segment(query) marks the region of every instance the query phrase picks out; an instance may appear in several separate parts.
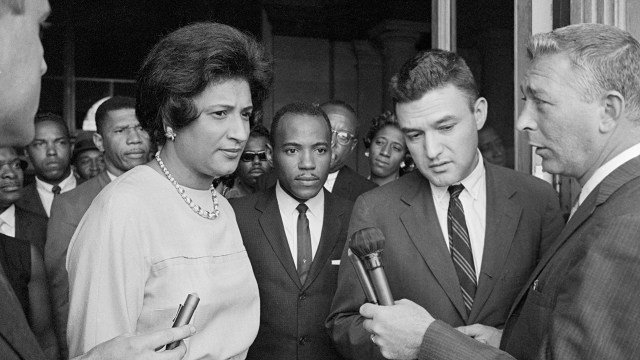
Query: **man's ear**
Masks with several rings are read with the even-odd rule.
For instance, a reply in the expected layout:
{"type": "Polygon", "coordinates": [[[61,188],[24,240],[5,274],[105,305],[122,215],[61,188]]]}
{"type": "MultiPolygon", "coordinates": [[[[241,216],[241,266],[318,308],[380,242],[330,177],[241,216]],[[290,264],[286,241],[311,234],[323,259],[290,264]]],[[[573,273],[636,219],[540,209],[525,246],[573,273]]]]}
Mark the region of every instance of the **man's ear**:
{"type": "Polygon", "coordinates": [[[267,160],[269,164],[272,168],[274,167],[273,156],[273,149],[271,145],[272,144],[267,143],[266,146],[266,152],[267,160]]]}
{"type": "Polygon", "coordinates": [[[607,92],[602,99],[602,106],[603,111],[599,128],[600,132],[604,133],[608,133],[614,130],[622,118],[625,111],[626,105],[624,97],[620,92],[612,90],[607,92]]]}
{"type": "Polygon", "coordinates": [[[488,111],[488,102],[484,97],[480,97],[475,101],[473,109],[474,111],[474,116],[476,123],[476,129],[479,130],[484,126],[487,117],[488,111]]]}
{"type": "Polygon", "coordinates": [[[104,153],[103,139],[101,135],[97,133],[94,133],[93,136],[93,141],[96,146],[100,152],[104,153]]]}

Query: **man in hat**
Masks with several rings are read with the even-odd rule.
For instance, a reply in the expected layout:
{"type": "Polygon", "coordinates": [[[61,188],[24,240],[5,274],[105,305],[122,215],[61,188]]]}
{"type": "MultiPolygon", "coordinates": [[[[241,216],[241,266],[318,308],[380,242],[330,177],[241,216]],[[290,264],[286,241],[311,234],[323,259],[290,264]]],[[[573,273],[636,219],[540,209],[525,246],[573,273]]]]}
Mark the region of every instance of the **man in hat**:
{"type": "Polygon", "coordinates": [[[93,136],[94,132],[90,131],[85,132],[80,132],[77,136],[72,155],[71,162],[78,177],[78,183],[82,183],[96,176],[101,172],[105,170],[105,166],[103,154],[97,148],[93,140],[93,136]]]}

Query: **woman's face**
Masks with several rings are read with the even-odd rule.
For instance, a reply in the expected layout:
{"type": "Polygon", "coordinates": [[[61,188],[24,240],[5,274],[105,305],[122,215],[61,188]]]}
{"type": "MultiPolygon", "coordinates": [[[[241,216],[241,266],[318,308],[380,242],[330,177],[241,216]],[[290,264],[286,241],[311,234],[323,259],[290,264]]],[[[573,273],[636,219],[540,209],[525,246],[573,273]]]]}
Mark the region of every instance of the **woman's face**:
{"type": "Polygon", "coordinates": [[[249,134],[249,119],[253,109],[249,83],[243,79],[232,79],[217,83],[212,83],[201,93],[192,99],[200,114],[198,118],[185,127],[177,131],[177,135],[174,143],[177,155],[190,176],[209,182],[214,177],[218,177],[232,173],[236,168],[249,134]]]}
{"type": "Polygon", "coordinates": [[[403,133],[396,126],[387,125],[379,130],[371,141],[369,160],[372,176],[382,178],[398,175],[399,171],[400,165],[404,158],[406,153],[406,145],[403,133]]]}

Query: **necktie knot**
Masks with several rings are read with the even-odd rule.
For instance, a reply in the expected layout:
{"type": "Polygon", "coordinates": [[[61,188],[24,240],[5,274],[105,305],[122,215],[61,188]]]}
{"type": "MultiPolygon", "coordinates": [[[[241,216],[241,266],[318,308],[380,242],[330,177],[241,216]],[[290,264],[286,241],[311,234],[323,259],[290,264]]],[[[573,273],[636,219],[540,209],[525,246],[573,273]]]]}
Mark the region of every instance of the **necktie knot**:
{"type": "Polygon", "coordinates": [[[56,195],[60,194],[61,190],[61,187],[57,185],[56,185],[52,187],[52,191],[54,195],[56,195]]]}
{"type": "Polygon", "coordinates": [[[448,191],[450,194],[452,198],[457,198],[464,189],[464,187],[462,184],[458,184],[456,185],[452,185],[448,187],[448,191]]]}
{"type": "Polygon", "coordinates": [[[301,214],[305,214],[307,212],[308,208],[307,204],[301,203],[296,207],[296,210],[301,214]]]}

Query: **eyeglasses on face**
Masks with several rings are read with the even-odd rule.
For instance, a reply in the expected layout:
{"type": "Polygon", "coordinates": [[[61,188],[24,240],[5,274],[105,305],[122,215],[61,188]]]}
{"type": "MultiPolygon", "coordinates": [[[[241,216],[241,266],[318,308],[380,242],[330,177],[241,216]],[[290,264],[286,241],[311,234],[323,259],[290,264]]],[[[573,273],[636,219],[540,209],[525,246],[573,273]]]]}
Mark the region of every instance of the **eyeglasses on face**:
{"type": "Polygon", "coordinates": [[[247,151],[242,153],[241,157],[241,161],[246,162],[252,162],[255,158],[257,156],[259,161],[265,161],[267,160],[266,151],[254,152],[247,151]]]}
{"type": "Polygon", "coordinates": [[[331,129],[332,134],[336,134],[336,139],[338,144],[343,145],[348,145],[355,137],[356,136],[346,131],[331,129]]]}

